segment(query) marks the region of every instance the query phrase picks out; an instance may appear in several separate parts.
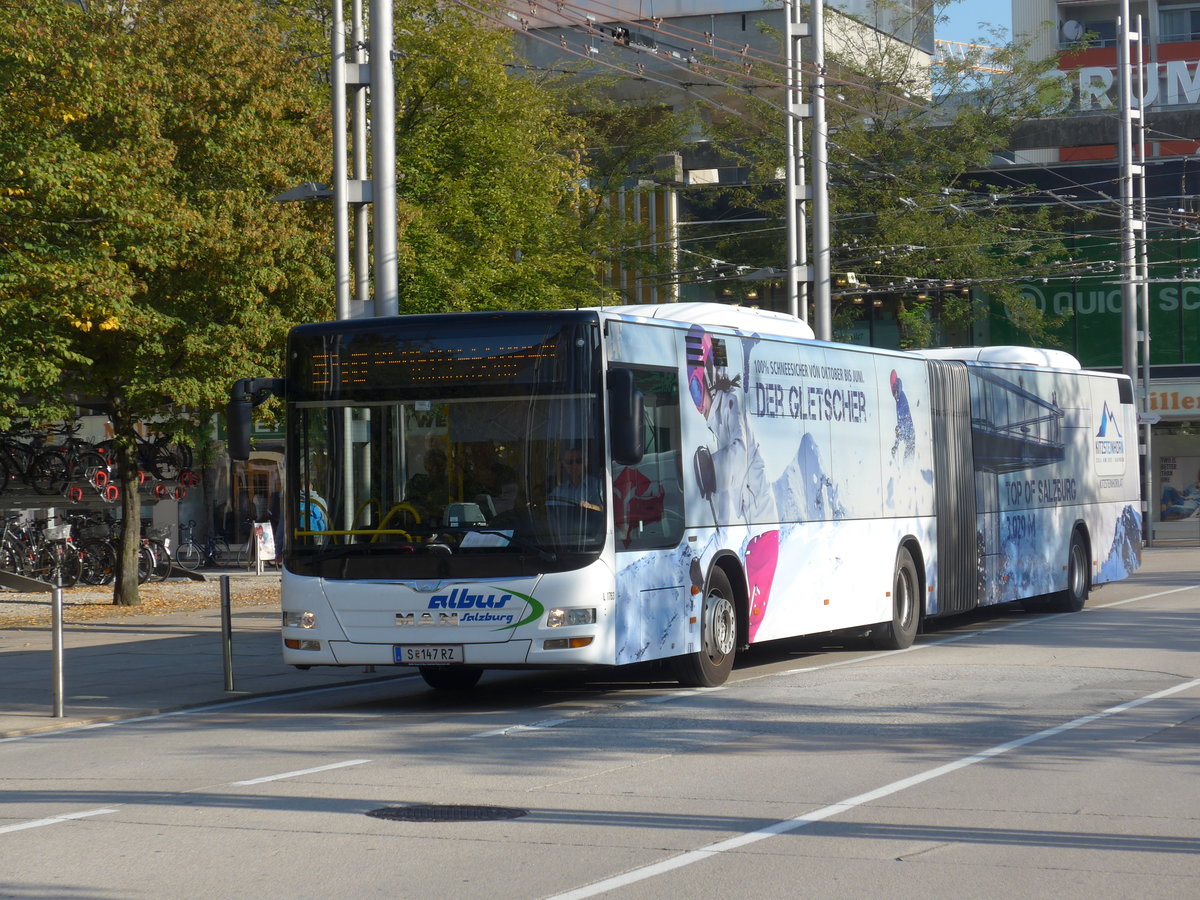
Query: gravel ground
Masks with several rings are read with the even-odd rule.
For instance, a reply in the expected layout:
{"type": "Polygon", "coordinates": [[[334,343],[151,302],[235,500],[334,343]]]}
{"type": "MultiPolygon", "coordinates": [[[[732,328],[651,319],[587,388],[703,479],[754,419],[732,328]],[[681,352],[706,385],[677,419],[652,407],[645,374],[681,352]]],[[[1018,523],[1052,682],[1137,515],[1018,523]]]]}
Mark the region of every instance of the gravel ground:
{"type": "MultiPolygon", "coordinates": [[[[63,589],[64,623],[137,615],[157,615],[212,607],[220,605],[220,571],[203,573],[206,579],[202,582],[180,579],[142,585],[140,589],[141,605],[133,607],[120,607],[113,605],[113,587],[78,587],[63,589]]],[[[51,615],[50,593],[22,593],[0,590],[0,628],[15,629],[49,627],[51,615]]],[[[261,575],[238,574],[231,575],[230,595],[233,606],[257,605],[279,601],[280,576],[276,571],[261,575]]]]}

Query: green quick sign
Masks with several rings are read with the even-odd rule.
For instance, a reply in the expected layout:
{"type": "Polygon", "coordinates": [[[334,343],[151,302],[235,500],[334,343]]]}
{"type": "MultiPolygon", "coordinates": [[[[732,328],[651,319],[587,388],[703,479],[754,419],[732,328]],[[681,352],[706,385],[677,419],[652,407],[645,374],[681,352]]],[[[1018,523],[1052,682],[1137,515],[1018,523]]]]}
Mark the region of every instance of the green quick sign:
{"type": "MultiPolygon", "coordinates": [[[[1117,234],[1086,239],[1078,239],[1068,249],[1075,260],[1084,260],[1070,267],[1080,275],[1031,279],[1019,284],[1021,294],[1050,316],[1068,316],[1064,325],[1056,332],[1063,348],[1076,355],[1086,367],[1122,366],[1120,266],[1116,265],[1120,251],[1117,234]],[[1097,267],[1109,263],[1110,272],[1083,272],[1088,266],[1097,267]]],[[[1178,230],[1152,231],[1148,250],[1151,356],[1152,365],[1200,363],[1200,281],[1197,277],[1197,245],[1193,239],[1183,239],[1178,230]]],[[[1024,343],[1028,340],[1010,324],[1003,308],[994,303],[989,340],[991,344],[1024,343]]]]}

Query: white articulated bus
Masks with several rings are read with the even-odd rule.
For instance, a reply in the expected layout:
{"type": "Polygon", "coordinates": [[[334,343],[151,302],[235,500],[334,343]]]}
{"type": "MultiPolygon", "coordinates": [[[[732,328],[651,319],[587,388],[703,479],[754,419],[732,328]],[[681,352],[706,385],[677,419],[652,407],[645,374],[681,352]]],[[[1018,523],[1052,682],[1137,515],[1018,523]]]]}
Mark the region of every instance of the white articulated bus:
{"type": "Polygon", "coordinates": [[[1091,586],[1127,576],[1141,563],[1141,522],[1133,398],[1128,378],[1082,370],[1067,353],[1016,348],[896,352],[816,341],[807,326],[790,316],[718,305],[684,304],[546,312],[477,313],[354,320],[299,326],[291,334],[285,379],[238,382],[230,407],[231,454],[243,457],[251,403],[274,391],[286,400],[288,425],[282,640],[285,662],[296,665],[409,665],[435,687],[470,688],[485,668],[608,666],[666,659],[681,683],[712,686],[725,681],[738,649],[758,642],[845,629],[864,629],[885,649],[910,646],[922,620],[1012,600],[1081,609],[1091,586]]]}

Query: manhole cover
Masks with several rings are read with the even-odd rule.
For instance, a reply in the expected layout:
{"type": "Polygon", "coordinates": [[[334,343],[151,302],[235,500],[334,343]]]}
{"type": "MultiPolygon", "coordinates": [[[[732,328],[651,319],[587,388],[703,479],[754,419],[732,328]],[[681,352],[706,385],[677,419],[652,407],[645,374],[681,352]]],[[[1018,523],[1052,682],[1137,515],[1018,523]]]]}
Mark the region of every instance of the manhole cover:
{"type": "Polygon", "coordinates": [[[367,811],[368,816],[395,821],[428,822],[475,821],[514,819],[527,815],[527,810],[505,807],[469,805],[413,805],[415,806],[388,807],[367,811]]]}

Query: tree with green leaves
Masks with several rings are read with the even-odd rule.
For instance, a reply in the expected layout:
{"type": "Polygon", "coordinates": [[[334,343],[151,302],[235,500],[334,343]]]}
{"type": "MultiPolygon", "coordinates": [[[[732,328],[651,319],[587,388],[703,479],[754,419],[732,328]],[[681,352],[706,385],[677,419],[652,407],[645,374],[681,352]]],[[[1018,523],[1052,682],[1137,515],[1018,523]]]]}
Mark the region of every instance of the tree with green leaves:
{"type": "MultiPolygon", "coordinates": [[[[0,324],[6,335],[0,346],[0,427],[15,418],[58,418],[83,402],[107,410],[113,422],[126,526],[115,602],[138,603],[135,573],[139,517],[135,428],[174,432],[220,408],[235,378],[277,374],[290,325],[333,317],[332,217],[326,205],[274,204],[270,198],[303,181],[328,181],[332,143],[328,88],[319,76],[328,69],[327,9],[302,0],[132,0],[83,8],[56,0],[11,0],[0,12],[0,324]]],[[[609,256],[625,252],[619,232],[589,177],[588,150],[596,121],[574,114],[569,96],[527,77],[512,52],[510,36],[456,5],[427,0],[394,4],[400,311],[408,313],[505,308],[551,308],[593,303],[606,297],[596,273],[609,256]]]]}
{"type": "Polygon", "coordinates": [[[569,111],[564,96],[523,73],[508,31],[491,27],[477,15],[457,5],[418,1],[396,3],[396,146],[400,312],[408,313],[510,308],[524,309],[557,308],[596,303],[603,295],[596,279],[597,257],[605,253],[605,232],[584,214],[595,202],[587,181],[585,131],[569,111]]]}
{"type": "Polygon", "coordinates": [[[205,417],[221,405],[234,378],[279,369],[283,336],[293,322],[331,316],[330,223],[321,210],[271,203],[272,196],[328,167],[329,125],[327,95],[312,74],[323,43],[318,21],[285,3],[250,0],[137,0],[82,8],[56,0],[14,0],[0,7],[0,332],[0,427],[18,417],[40,420],[68,415],[80,403],[104,409],[111,417],[125,528],[114,601],[137,605],[136,558],[140,520],[135,430],[147,422],[156,431],[177,431],[187,418],[205,417]]]}

